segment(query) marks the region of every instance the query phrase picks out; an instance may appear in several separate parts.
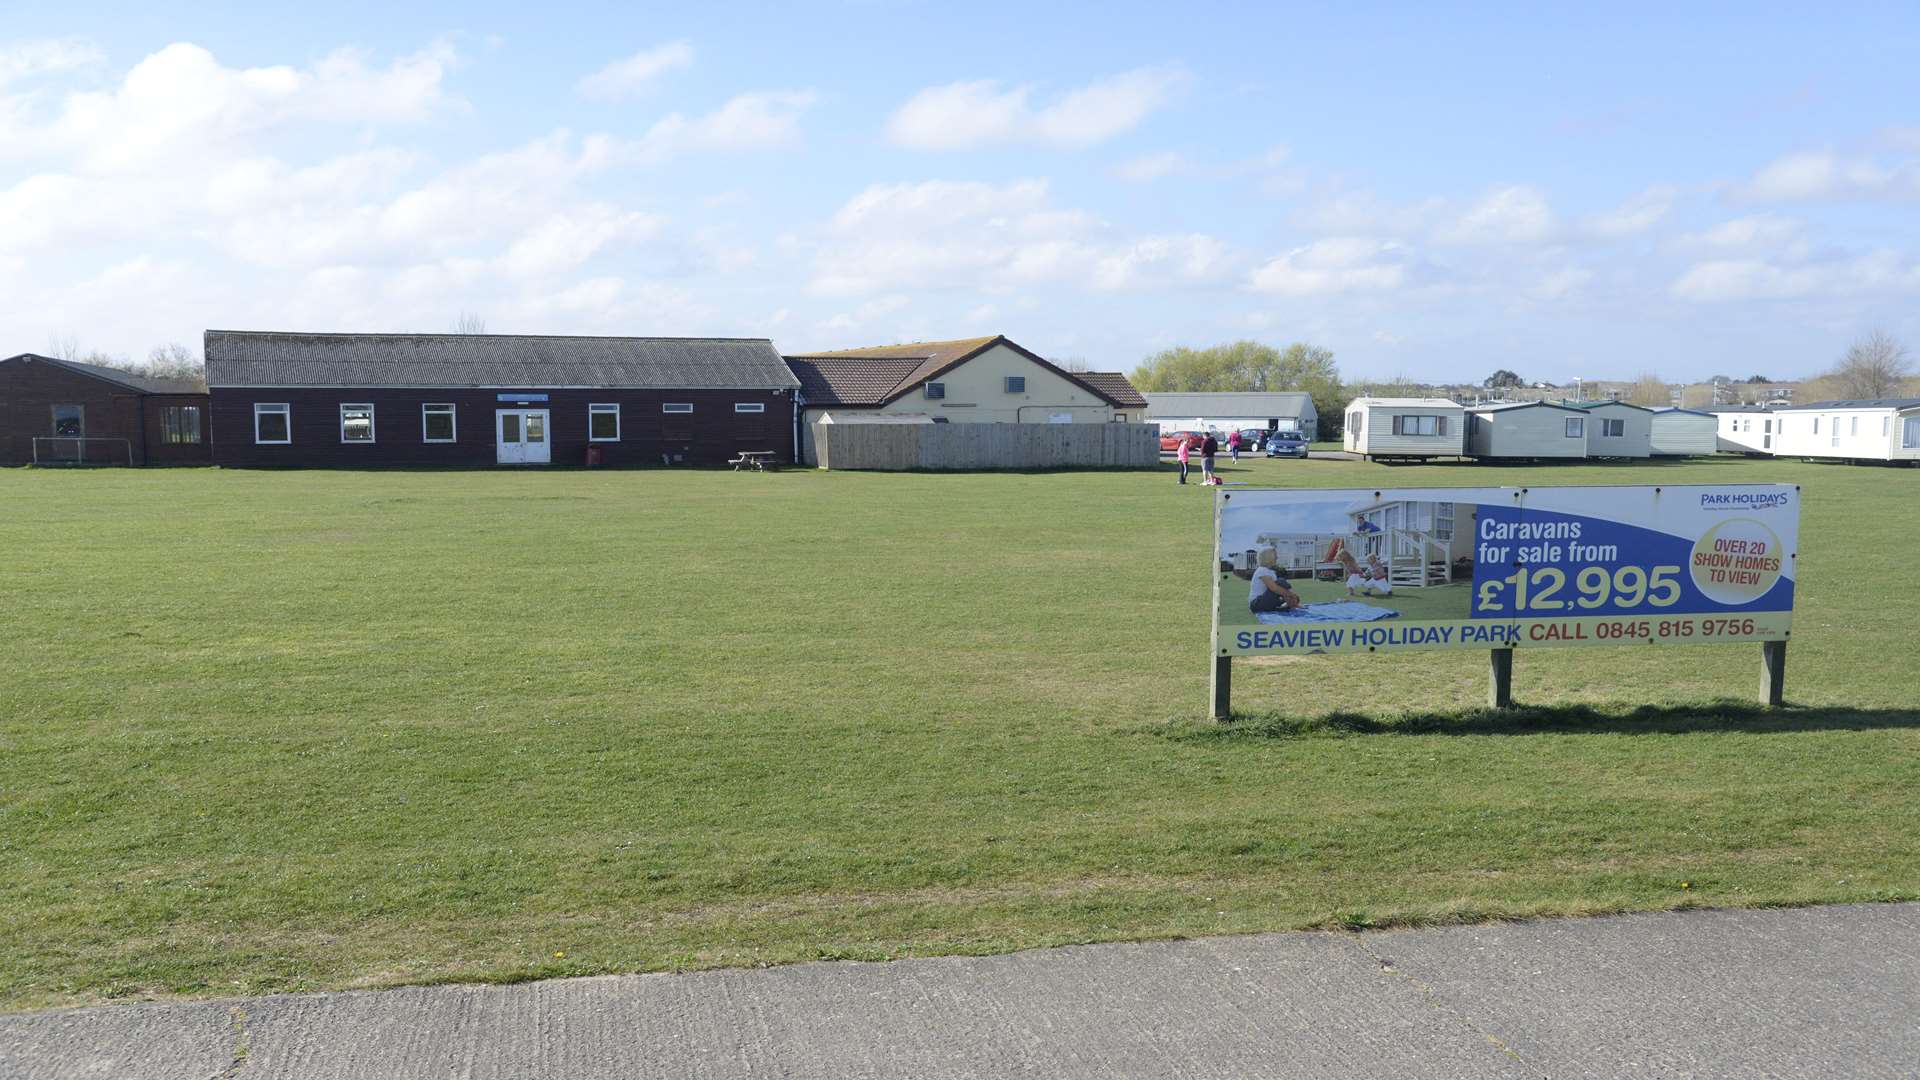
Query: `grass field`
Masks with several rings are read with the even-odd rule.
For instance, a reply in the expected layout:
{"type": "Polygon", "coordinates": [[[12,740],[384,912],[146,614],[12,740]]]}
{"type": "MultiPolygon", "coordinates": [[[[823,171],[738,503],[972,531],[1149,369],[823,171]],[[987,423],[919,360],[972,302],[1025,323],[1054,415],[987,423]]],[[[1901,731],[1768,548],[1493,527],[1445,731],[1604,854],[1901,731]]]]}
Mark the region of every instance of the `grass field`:
{"type": "Polygon", "coordinates": [[[1516,660],[1517,713],[1482,713],[1485,657],[1472,651],[1241,662],[1234,727],[1206,723],[1210,493],[1161,473],[933,476],[831,473],[0,471],[0,1008],[125,999],[1000,950],[1066,942],[1700,905],[1759,905],[1920,897],[1920,666],[1914,662],[1920,472],[1729,459],[1644,467],[1390,467],[1316,460],[1243,462],[1227,479],[1320,486],[1789,481],[1806,485],[1799,599],[1784,713],[1754,712],[1758,646],[1545,650],[1516,660]]]}

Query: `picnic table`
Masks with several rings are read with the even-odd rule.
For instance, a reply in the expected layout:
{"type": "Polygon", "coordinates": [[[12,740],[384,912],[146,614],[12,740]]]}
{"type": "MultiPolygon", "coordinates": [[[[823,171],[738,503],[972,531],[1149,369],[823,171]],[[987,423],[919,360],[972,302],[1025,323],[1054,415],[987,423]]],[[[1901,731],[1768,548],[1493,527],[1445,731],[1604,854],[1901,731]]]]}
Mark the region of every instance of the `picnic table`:
{"type": "Polygon", "coordinates": [[[778,465],[778,451],[744,451],[739,452],[738,456],[729,460],[735,471],[745,468],[751,468],[755,471],[764,471],[770,466],[778,465]]]}

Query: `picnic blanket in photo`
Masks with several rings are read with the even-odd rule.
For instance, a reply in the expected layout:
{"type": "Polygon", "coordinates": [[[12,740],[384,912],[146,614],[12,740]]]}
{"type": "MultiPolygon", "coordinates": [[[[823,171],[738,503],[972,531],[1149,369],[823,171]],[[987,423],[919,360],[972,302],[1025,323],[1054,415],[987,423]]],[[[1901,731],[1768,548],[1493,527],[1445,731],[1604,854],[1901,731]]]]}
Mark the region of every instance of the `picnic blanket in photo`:
{"type": "Polygon", "coordinates": [[[1341,600],[1308,604],[1288,612],[1266,612],[1257,614],[1258,621],[1264,624],[1289,624],[1307,622],[1340,622],[1373,621],[1397,617],[1399,612],[1348,600],[1341,600]]]}

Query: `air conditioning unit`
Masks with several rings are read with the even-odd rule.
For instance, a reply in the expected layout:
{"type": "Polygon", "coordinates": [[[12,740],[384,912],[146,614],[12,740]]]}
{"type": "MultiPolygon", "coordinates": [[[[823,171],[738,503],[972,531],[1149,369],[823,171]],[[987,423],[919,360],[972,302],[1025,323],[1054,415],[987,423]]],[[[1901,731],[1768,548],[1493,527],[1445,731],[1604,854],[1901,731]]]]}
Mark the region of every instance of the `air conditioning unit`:
{"type": "Polygon", "coordinates": [[[937,382],[929,382],[925,384],[925,397],[931,400],[944,399],[944,384],[937,382]]]}

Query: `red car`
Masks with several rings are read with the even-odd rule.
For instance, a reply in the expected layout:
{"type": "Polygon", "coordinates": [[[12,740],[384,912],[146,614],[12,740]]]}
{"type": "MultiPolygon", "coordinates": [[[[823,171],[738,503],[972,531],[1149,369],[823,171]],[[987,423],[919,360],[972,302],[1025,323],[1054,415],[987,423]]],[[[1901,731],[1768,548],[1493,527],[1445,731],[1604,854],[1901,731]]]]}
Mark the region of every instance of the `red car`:
{"type": "Polygon", "coordinates": [[[1164,452],[1177,451],[1183,441],[1189,442],[1196,450],[1204,441],[1204,433],[1193,431],[1176,431],[1174,432],[1162,432],[1160,436],[1160,450],[1164,452]]]}

